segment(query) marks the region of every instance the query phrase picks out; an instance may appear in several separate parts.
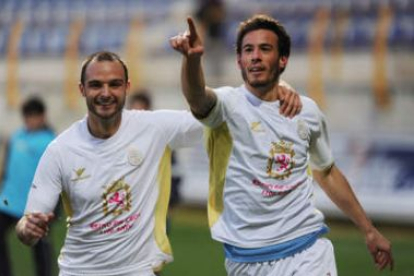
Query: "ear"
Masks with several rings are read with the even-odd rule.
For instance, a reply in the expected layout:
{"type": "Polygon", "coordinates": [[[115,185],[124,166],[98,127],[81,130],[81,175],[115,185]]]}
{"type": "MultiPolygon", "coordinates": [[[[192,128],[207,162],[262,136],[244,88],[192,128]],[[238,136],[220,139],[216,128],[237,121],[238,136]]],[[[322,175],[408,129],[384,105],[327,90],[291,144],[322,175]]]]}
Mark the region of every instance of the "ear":
{"type": "Polygon", "coordinates": [[[80,92],[83,97],[86,97],[85,92],[85,91],[84,87],[82,83],[79,83],[78,86],[80,92]]]}
{"type": "Polygon", "coordinates": [[[279,59],[279,68],[283,68],[285,69],[287,65],[288,61],[288,57],[284,56],[281,56],[279,59]]]}
{"type": "Polygon", "coordinates": [[[237,54],[237,60],[238,68],[241,69],[242,69],[241,59],[241,55],[239,54],[237,54]]]}
{"type": "Polygon", "coordinates": [[[129,80],[128,80],[126,84],[126,94],[128,95],[130,91],[131,84],[129,80]]]}

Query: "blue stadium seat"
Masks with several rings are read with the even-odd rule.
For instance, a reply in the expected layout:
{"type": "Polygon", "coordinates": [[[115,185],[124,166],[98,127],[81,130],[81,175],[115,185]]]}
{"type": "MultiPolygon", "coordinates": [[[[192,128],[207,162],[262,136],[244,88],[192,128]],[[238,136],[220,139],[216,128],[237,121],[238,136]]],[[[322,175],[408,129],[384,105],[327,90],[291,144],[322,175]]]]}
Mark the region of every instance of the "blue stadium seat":
{"type": "Polygon", "coordinates": [[[42,29],[32,25],[26,25],[26,27],[22,35],[19,48],[21,56],[26,57],[35,56],[41,53],[42,43],[43,39],[42,38],[42,29]]]}
{"type": "Polygon", "coordinates": [[[374,38],[376,23],[376,17],[356,15],[352,15],[349,21],[349,24],[344,36],[344,43],[345,49],[352,50],[368,49],[372,47],[374,38]]]}
{"type": "Polygon", "coordinates": [[[43,49],[45,50],[44,54],[47,54],[53,56],[62,56],[66,49],[67,45],[67,40],[69,32],[69,28],[68,24],[61,24],[57,25],[53,25],[48,28],[47,29],[48,36],[46,41],[44,43],[45,48],[43,49]]]}
{"type": "Polygon", "coordinates": [[[92,23],[87,25],[82,33],[79,48],[81,53],[86,54],[102,50],[110,50],[117,51],[121,50],[125,43],[128,32],[129,26],[128,22],[122,22],[118,23],[114,22],[108,22],[106,23],[101,22],[97,23],[92,23]]]}
{"type": "Polygon", "coordinates": [[[394,48],[405,48],[414,49],[414,12],[410,14],[408,13],[398,13],[394,15],[394,18],[389,35],[388,41],[390,46],[394,48]]]}
{"type": "Polygon", "coordinates": [[[0,56],[4,56],[5,55],[7,50],[7,46],[9,35],[9,29],[5,28],[0,28],[0,56]]]}
{"type": "MultiPolygon", "coordinates": [[[[17,18],[23,19],[27,24],[23,34],[20,49],[22,55],[50,55],[54,56],[63,54],[67,43],[67,37],[71,23],[78,19],[84,19],[86,24],[79,46],[81,52],[87,53],[101,49],[121,49],[125,42],[131,20],[138,17],[143,20],[148,28],[155,26],[154,30],[160,31],[159,25],[164,24],[166,18],[171,16],[175,5],[178,1],[160,0],[122,0],[118,1],[108,0],[0,0],[0,55],[4,55],[11,27],[17,18]]],[[[292,39],[292,48],[297,51],[305,50],[308,46],[308,36],[316,11],[321,7],[332,9],[331,19],[335,19],[335,9],[347,9],[349,13],[349,24],[344,37],[344,50],[367,50],[372,48],[377,20],[378,7],[380,2],[375,0],[351,0],[347,1],[333,0],[280,0],[276,1],[272,0],[236,0],[227,2],[226,34],[225,38],[228,49],[233,49],[235,42],[235,34],[240,22],[255,13],[263,12],[273,16],[284,24],[292,39]]],[[[395,13],[388,40],[390,47],[414,47],[414,0],[387,0],[395,13]]],[[[330,24],[324,44],[329,48],[335,35],[334,24],[330,24]]],[[[160,49],[168,51],[169,47],[161,44],[160,49]]],[[[193,3],[188,0],[182,0],[189,4],[193,3]]],[[[166,34],[174,31],[167,29],[166,34]]]]}

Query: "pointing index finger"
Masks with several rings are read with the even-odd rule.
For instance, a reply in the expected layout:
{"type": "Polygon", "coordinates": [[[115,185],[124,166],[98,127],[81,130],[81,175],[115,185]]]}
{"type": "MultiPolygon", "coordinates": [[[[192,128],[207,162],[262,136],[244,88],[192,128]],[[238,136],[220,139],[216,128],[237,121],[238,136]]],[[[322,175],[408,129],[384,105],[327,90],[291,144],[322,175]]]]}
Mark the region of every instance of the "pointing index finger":
{"type": "Polygon", "coordinates": [[[189,30],[190,41],[194,41],[197,37],[198,36],[197,32],[193,19],[191,17],[187,17],[187,21],[189,30]]]}

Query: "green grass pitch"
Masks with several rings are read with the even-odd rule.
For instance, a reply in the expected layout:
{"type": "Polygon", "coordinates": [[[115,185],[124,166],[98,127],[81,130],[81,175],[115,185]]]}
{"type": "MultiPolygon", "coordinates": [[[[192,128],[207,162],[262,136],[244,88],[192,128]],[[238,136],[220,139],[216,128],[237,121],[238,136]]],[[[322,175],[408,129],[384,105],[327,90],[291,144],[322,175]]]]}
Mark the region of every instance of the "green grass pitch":
{"type": "MultiPolygon", "coordinates": [[[[181,207],[172,211],[171,221],[170,239],[174,253],[174,262],[166,266],[161,275],[166,276],[225,276],[223,247],[211,239],[207,223],[207,216],[205,210],[198,208],[181,207]]],[[[414,276],[414,227],[400,226],[380,225],[379,229],[393,242],[393,248],[395,263],[395,268],[393,272],[386,271],[380,272],[376,270],[365,246],[363,238],[352,224],[341,221],[328,221],[331,230],[328,236],[332,241],[334,245],[339,276],[414,276]]],[[[33,263],[29,249],[18,242],[14,232],[10,232],[10,243],[13,266],[16,276],[34,276],[33,263]]],[[[65,233],[65,218],[60,218],[52,229],[51,236],[54,241],[56,257],[62,244],[65,233]]],[[[57,267],[54,267],[57,275],[57,267]]]]}

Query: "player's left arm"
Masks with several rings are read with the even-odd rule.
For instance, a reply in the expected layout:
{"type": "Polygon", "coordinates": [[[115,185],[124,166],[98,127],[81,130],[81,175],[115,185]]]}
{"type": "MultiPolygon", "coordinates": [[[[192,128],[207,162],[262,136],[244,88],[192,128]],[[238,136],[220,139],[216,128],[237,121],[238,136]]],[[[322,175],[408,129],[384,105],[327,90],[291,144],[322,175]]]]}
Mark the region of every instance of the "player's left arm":
{"type": "Polygon", "coordinates": [[[315,179],[333,202],[349,217],[350,217],[360,230],[364,233],[367,247],[371,254],[378,269],[382,270],[388,266],[393,270],[393,259],[390,241],[387,239],[375,228],[363,209],[346,178],[338,168],[334,164],[332,166],[322,171],[317,170],[313,170],[313,175],[315,179]]]}
{"type": "Polygon", "coordinates": [[[279,86],[279,91],[281,99],[281,104],[280,113],[285,116],[291,118],[300,113],[300,112],[302,108],[302,104],[299,93],[293,88],[290,84],[283,80],[280,80],[278,84],[279,86]]]}

